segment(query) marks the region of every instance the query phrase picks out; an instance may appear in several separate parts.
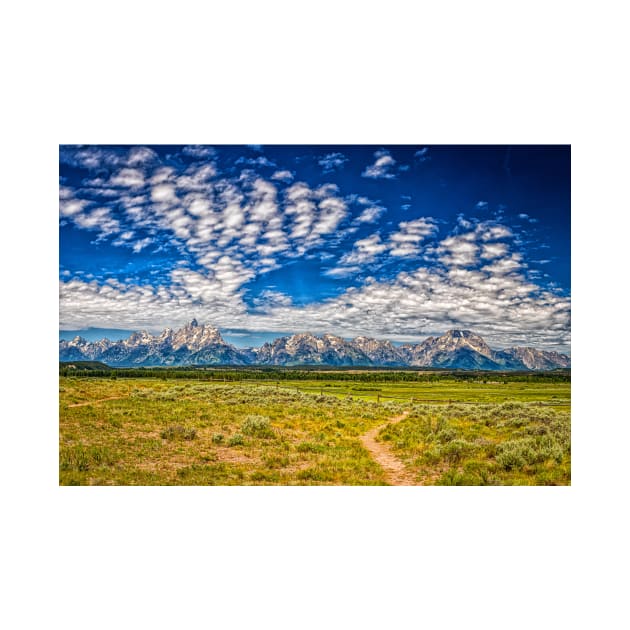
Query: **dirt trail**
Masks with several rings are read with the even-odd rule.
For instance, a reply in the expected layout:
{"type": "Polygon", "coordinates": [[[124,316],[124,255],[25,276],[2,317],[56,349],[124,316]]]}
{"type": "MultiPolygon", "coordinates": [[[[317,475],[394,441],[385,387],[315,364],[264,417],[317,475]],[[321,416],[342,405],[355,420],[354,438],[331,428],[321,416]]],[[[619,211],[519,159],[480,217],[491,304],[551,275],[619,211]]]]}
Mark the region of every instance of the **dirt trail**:
{"type": "Polygon", "coordinates": [[[361,442],[365,448],[369,451],[374,460],[383,468],[387,482],[392,485],[403,486],[409,486],[422,485],[415,477],[412,473],[408,471],[402,461],[396,456],[392,452],[388,445],[380,442],[376,442],[376,437],[381,430],[386,426],[398,423],[408,416],[408,411],[400,415],[392,418],[386,423],[372,429],[360,437],[361,442]]]}
{"type": "Polygon", "coordinates": [[[116,400],[125,398],[129,397],[126,395],[124,396],[120,396],[110,397],[102,399],[85,402],[79,403],[69,404],[67,408],[81,407],[99,403],[111,400],[116,400]]]}

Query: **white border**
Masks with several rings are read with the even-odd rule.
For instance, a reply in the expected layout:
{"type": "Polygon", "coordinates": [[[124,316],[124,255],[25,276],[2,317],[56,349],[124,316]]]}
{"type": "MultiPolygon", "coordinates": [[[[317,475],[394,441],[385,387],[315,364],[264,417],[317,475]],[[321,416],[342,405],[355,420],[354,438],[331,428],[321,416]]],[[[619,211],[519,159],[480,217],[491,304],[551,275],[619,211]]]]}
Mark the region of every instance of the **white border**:
{"type": "Polygon", "coordinates": [[[5,371],[9,373],[3,440],[5,583],[4,627],[125,628],[151,627],[284,628],[412,627],[442,628],[621,627],[627,620],[618,573],[627,561],[625,501],[616,493],[625,489],[625,407],[615,407],[615,396],[625,389],[618,356],[627,354],[623,296],[627,225],[625,199],[627,121],[622,59],[628,57],[625,22],[613,3],[599,4],[599,15],[573,4],[534,1],[522,6],[495,2],[431,4],[323,2],[307,6],[286,2],[212,4],[113,2],[92,7],[74,2],[15,4],[5,11],[6,36],[1,45],[8,68],[3,91],[8,144],[3,150],[5,247],[3,251],[5,371]],[[202,488],[57,488],[57,209],[57,145],[75,143],[571,143],[573,164],[573,487],[520,489],[202,488]]]}

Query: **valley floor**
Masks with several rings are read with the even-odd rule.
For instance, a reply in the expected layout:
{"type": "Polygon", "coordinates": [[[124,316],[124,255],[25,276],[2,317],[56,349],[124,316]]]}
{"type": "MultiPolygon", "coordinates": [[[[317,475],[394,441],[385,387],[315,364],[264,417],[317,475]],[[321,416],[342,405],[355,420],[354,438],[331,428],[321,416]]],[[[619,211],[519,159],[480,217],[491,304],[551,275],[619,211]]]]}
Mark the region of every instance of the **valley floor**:
{"type": "Polygon", "coordinates": [[[177,379],[127,379],[60,377],[59,480],[61,485],[548,485],[570,485],[570,383],[487,382],[389,383],[372,384],[330,380],[322,381],[214,383],[177,379]]]}

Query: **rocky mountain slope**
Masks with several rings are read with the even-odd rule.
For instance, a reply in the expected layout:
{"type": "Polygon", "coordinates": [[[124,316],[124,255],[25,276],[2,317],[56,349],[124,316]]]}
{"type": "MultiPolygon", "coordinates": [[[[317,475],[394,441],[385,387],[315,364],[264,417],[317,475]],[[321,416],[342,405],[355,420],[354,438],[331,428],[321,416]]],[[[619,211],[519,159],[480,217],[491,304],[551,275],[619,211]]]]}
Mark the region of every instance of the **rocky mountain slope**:
{"type": "Polygon", "coordinates": [[[176,331],[168,328],[156,337],[144,331],[133,333],[128,339],[114,342],[106,339],[91,343],[79,336],[70,341],[60,340],[60,361],[98,360],[113,366],[204,365],[271,365],[280,366],[303,365],[433,367],[457,369],[500,370],[545,370],[570,367],[570,358],[563,354],[521,347],[493,351],[479,335],[466,330],[451,330],[439,337],[430,337],[418,344],[407,344],[397,347],[388,341],[377,340],[360,336],[350,341],[328,334],[319,337],[306,333],[279,338],[256,349],[238,349],[225,341],[214,326],[200,325],[195,321],[176,331]]]}
{"type": "Polygon", "coordinates": [[[105,339],[95,342],[89,342],[78,336],[70,341],[60,341],[60,360],[68,361],[81,360],[100,360],[112,366],[140,366],[220,364],[244,365],[250,363],[250,356],[224,341],[217,329],[208,325],[200,325],[194,319],[190,324],[177,331],[167,328],[160,335],[154,336],[144,331],[133,333],[128,339],[114,342],[105,339]]]}

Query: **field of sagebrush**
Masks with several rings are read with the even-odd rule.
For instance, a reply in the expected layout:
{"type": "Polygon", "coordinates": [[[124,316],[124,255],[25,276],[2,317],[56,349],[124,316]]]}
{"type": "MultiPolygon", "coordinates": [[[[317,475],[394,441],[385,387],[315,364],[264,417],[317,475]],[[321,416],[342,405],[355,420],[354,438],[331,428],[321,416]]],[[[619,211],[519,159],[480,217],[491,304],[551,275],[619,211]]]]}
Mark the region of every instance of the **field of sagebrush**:
{"type": "Polygon", "coordinates": [[[570,455],[571,439],[570,416],[569,411],[537,403],[506,402],[497,404],[458,405],[415,405],[408,416],[399,423],[387,426],[380,431],[378,439],[389,444],[402,461],[428,483],[442,485],[570,485],[570,455]]]}
{"type": "Polygon", "coordinates": [[[307,383],[209,383],[181,380],[85,378],[61,377],[60,386],[59,475],[61,485],[386,485],[389,477],[362,444],[360,437],[370,430],[383,426],[376,439],[401,460],[419,483],[457,485],[570,484],[570,427],[569,412],[570,384],[482,383],[390,384],[377,390],[363,384],[331,382],[307,383]],[[388,420],[408,413],[401,422],[389,425],[388,420]],[[542,405],[541,401],[558,403],[552,406],[542,405]],[[421,400],[445,401],[427,404],[421,400]]]}

